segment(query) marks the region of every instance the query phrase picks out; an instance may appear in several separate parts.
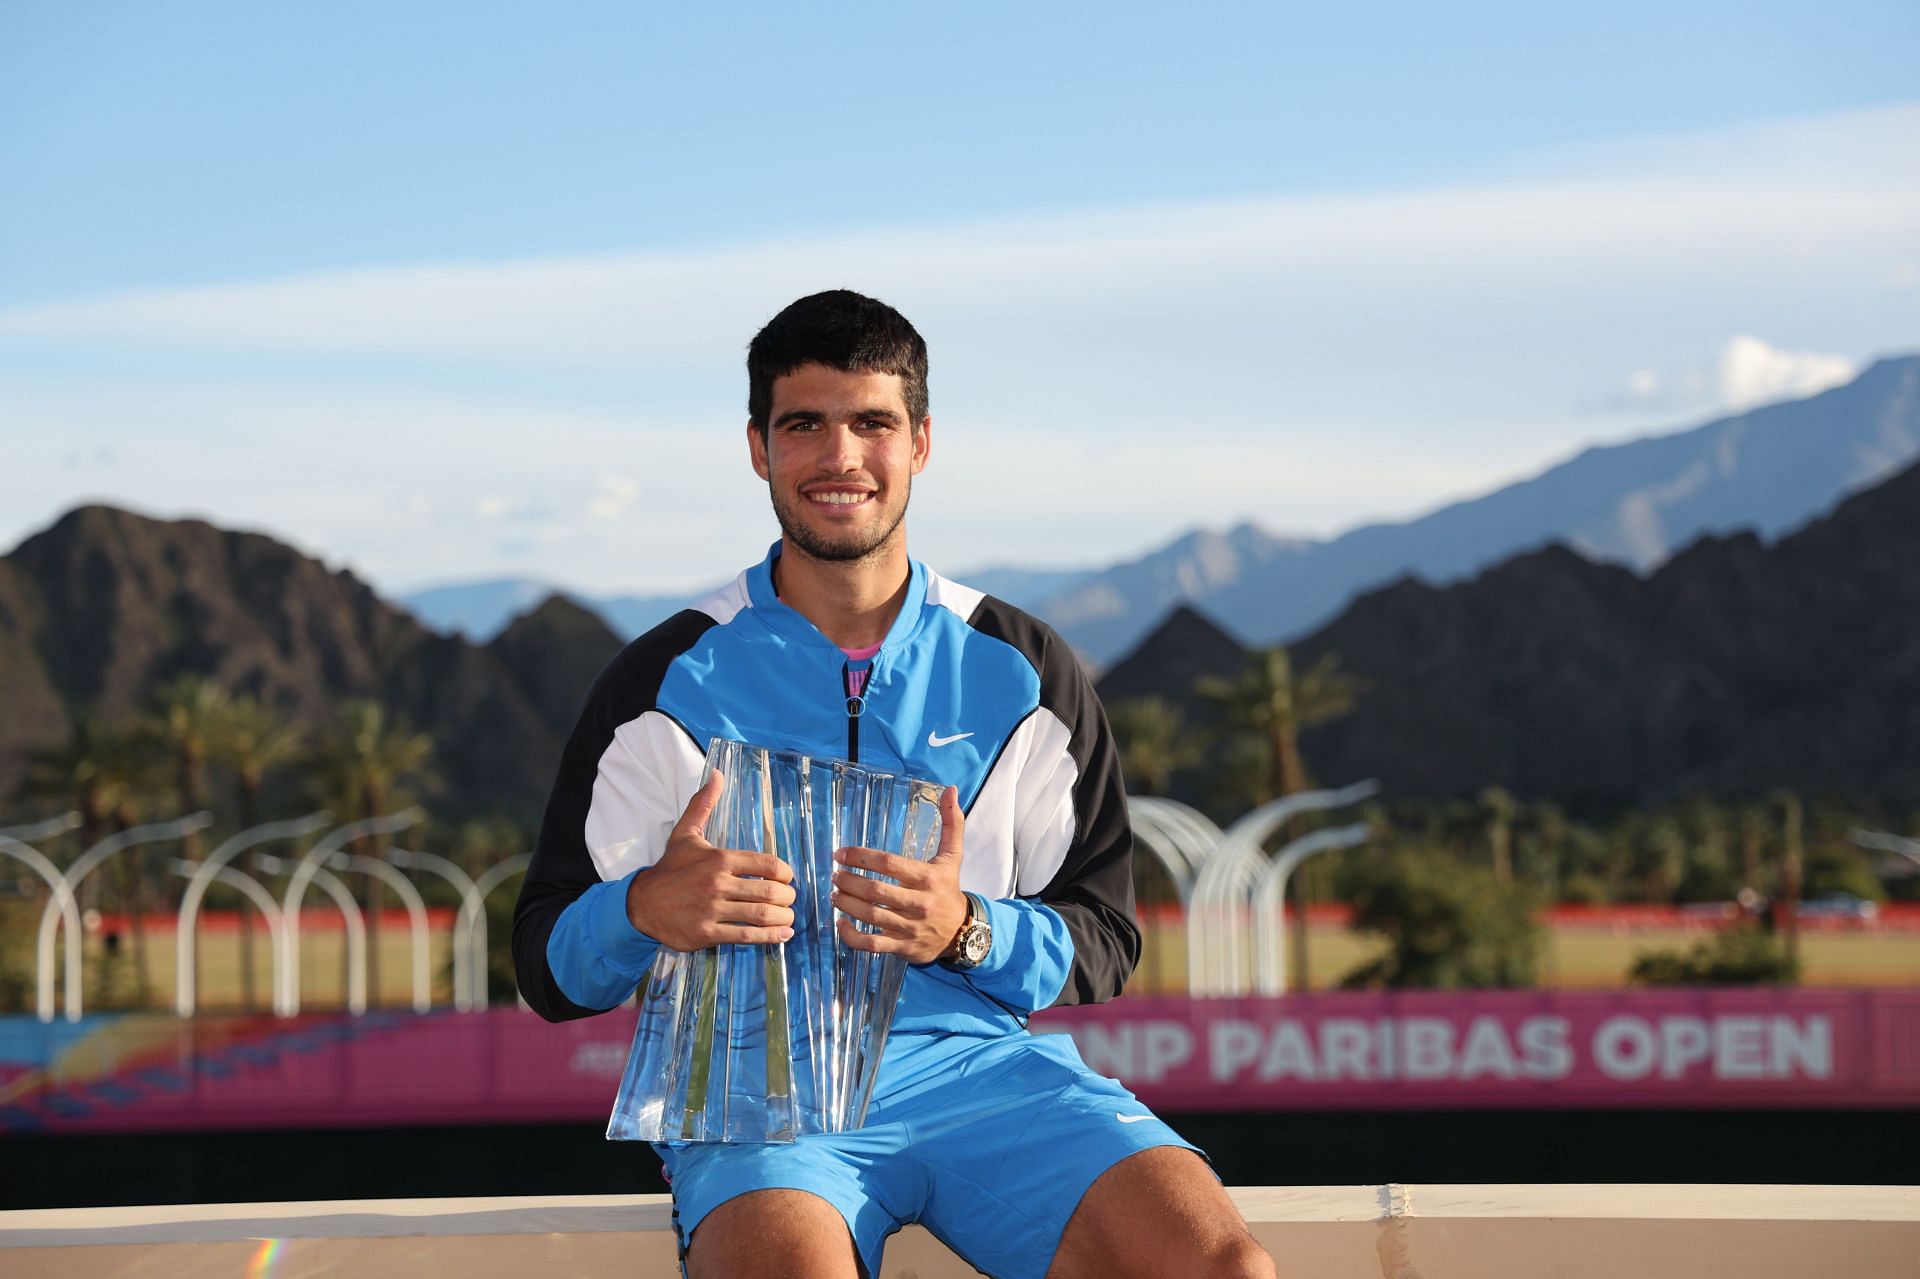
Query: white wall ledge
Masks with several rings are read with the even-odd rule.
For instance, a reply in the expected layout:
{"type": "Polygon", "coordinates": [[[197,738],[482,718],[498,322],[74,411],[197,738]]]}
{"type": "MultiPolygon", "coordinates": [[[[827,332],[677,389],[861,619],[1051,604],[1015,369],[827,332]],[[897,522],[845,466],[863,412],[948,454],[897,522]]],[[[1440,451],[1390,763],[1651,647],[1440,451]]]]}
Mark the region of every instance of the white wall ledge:
{"type": "MultiPolygon", "coordinates": [[[[1920,1275],[1920,1188],[1865,1186],[1613,1185],[1393,1185],[1236,1188],[1232,1193],[1260,1241],[1278,1259],[1282,1273],[1333,1279],[1487,1279],[1492,1276],[1552,1276],[1556,1279],[1698,1279],[1844,1275],[1851,1279],[1920,1275]]],[[[386,1200],[0,1211],[0,1271],[10,1276],[231,1276],[271,1255],[275,1279],[346,1272],[371,1279],[422,1273],[459,1273],[471,1279],[522,1279],[528,1273],[608,1273],[644,1279],[677,1275],[667,1196],[584,1196],[580,1197],[386,1200]]],[[[890,1241],[881,1279],[965,1277],[975,1273],[916,1226],[890,1241]]]]}

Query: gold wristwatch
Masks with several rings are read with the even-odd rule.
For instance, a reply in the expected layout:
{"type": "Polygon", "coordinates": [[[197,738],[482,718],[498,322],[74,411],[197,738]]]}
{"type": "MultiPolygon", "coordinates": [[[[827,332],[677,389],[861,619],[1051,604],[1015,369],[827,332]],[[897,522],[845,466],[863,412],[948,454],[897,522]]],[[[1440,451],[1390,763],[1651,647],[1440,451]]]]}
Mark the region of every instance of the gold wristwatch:
{"type": "Polygon", "coordinates": [[[990,920],[984,899],[968,891],[968,913],[954,939],[938,961],[959,972],[974,969],[988,957],[992,943],[992,932],[990,920]]]}

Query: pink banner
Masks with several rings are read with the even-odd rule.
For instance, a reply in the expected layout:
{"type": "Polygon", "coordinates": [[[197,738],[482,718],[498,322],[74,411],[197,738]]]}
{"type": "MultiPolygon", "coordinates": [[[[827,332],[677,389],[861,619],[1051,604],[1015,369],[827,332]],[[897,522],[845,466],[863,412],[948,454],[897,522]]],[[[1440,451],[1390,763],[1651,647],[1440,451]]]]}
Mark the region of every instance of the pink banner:
{"type": "MultiPolygon", "coordinates": [[[[1166,1112],[1464,1108],[1888,1108],[1920,1106],[1920,991],[1695,989],[1668,991],[1351,993],[1240,1000],[1127,999],[1093,1008],[1055,1010],[1034,1019],[1035,1032],[1070,1033],[1089,1065],[1124,1081],[1149,1104],[1166,1112]]],[[[73,1025],[0,1017],[0,1132],[39,1132],[602,1121],[610,1106],[633,1029],[631,1008],[558,1026],[505,1008],[482,1014],[176,1018],[156,1014],[96,1016],[73,1025]]]]}
{"type": "Polygon", "coordinates": [[[1343,993],[1271,999],[1128,999],[1104,1006],[1056,1010],[1035,1019],[1034,1028],[1069,1032],[1090,1066],[1126,1081],[1147,1103],[1169,1111],[1432,1108],[1789,1108],[1910,1106],[1920,1102],[1920,991],[1848,990],[1684,989],[1680,990],[1343,993]]]}

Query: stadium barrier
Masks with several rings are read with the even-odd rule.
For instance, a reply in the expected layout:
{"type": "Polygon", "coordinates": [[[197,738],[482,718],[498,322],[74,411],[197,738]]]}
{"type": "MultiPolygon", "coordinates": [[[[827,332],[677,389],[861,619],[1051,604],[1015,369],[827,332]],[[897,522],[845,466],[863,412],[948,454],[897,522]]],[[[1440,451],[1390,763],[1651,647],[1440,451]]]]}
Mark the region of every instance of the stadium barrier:
{"type": "MultiPolygon", "coordinates": [[[[1920,1188],[1820,1186],[1395,1185],[1239,1189],[1232,1192],[1254,1235],[1288,1273],[1327,1279],[1490,1279],[1551,1274],[1558,1279],[1795,1279],[1810,1274],[1844,1274],[1850,1279],[1911,1279],[1920,1249],[1920,1188]]],[[[454,1273],[469,1279],[520,1279],[527,1274],[617,1274],[636,1279],[667,1279],[678,1274],[666,1196],[394,1200],[0,1212],[0,1273],[77,1279],[134,1274],[194,1276],[351,1274],[363,1279],[454,1273]]],[[[879,1279],[964,1279],[976,1273],[917,1226],[890,1241],[879,1279]]]]}

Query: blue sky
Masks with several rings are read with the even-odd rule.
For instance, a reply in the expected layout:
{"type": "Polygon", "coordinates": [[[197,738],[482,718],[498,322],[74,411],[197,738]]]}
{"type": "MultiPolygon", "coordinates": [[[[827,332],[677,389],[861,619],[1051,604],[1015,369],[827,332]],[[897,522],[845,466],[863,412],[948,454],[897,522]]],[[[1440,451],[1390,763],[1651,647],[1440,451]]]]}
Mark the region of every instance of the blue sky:
{"type": "Polygon", "coordinates": [[[1577,450],[1831,383],[1873,356],[1920,346],[1920,5],[1630,4],[1576,14],[1558,6],[1028,6],[673,9],[627,5],[0,5],[0,451],[0,547],[88,498],[268,529],[397,590],[446,579],[528,574],[592,590],[676,588],[724,577],[770,536],[764,496],[743,464],[739,354],[755,326],[797,293],[847,283],[900,304],[933,343],[936,458],[915,499],[914,550],[939,564],[1107,562],[1200,523],[1326,533],[1492,488],[1577,450]]]}

